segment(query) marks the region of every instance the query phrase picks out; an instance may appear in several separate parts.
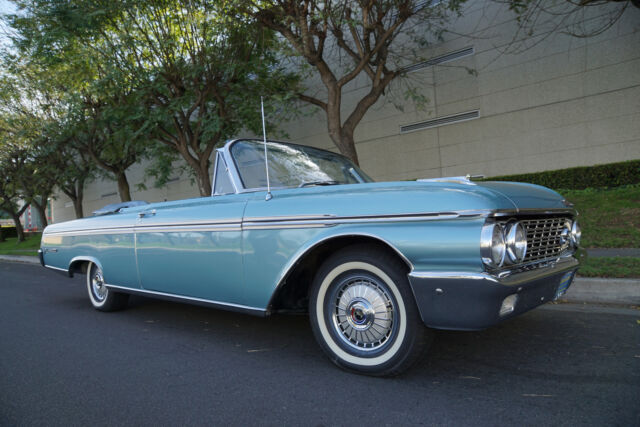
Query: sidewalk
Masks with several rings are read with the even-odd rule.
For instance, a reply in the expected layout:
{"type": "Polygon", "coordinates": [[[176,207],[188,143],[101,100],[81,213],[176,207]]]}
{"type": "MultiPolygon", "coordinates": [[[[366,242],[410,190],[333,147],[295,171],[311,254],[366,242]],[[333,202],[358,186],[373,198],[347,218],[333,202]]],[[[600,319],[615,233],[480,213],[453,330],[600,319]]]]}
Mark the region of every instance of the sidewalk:
{"type": "MultiPolygon", "coordinates": [[[[567,292],[560,300],[565,302],[581,304],[586,303],[614,304],[627,306],[631,305],[640,306],[640,279],[590,278],[577,277],[567,292]]],[[[35,264],[39,264],[38,257],[27,256],[0,255],[0,261],[17,262],[35,264]]]]}

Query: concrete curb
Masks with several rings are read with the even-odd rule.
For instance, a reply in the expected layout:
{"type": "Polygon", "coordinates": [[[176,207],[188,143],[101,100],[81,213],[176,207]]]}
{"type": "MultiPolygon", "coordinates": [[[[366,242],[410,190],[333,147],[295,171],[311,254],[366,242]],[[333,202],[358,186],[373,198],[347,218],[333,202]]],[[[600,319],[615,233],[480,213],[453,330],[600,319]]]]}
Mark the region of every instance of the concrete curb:
{"type": "MultiPolygon", "coordinates": [[[[567,292],[561,299],[561,301],[572,303],[595,303],[625,305],[636,305],[640,306],[640,279],[616,279],[594,278],[584,278],[578,277],[574,281],[567,292]]],[[[0,261],[16,262],[34,264],[39,264],[39,260],[37,257],[29,256],[0,255],[0,261]]]]}
{"type": "Polygon", "coordinates": [[[0,255],[0,261],[18,262],[23,263],[36,264],[40,264],[39,258],[34,256],[29,256],[7,255],[0,255]]]}
{"type": "Polygon", "coordinates": [[[593,278],[585,278],[577,277],[572,284],[567,292],[560,300],[573,303],[598,303],[628,305],[640,305],[640,279],[615,279],[593,278]]]}

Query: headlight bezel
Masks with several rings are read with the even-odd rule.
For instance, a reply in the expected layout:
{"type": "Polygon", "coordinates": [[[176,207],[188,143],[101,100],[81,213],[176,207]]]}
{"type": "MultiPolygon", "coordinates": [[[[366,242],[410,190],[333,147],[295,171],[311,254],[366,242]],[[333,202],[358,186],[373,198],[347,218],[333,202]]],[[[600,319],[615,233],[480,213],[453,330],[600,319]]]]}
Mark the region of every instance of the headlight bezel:
{"type": "Polygon", "coordinates": [[[499,268],[503,266],[506,258],[506,241],[504,233],[503,225],[497,222],[488,222],[483,226],[481,236],[481,252],[482,262],[490,268],[499,268]],[[495,245],[494,238],[498,238],[498,245],[495,245]]]}
{"type": "Polygon", "coordinates": [[[525,259],[528,248],[527,233],[525,226],[520,222],[515,220],[507,223],[504,229],[506,245],[506,252],[508,263],[515,264],[522,263],[525,259]]]}
{"type": "Polygon", "coordinates": [[[582,232],[577,220],[576,218],[573,222],[571,229],[571,241],[574,247],[578,248],[580,244],[582,232]]]}

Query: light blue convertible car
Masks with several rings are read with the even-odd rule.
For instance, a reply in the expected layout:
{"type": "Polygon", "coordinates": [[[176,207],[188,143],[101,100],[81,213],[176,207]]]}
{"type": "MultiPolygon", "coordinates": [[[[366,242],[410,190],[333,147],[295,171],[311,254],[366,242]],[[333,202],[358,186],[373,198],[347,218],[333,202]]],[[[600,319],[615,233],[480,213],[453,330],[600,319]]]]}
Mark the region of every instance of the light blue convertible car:
{"type": "Polygon", "coordinates": [[[275,141],[233,140],[217,151],[212,197],[149,204],[138,202],[109,206],[89,218],[51,225],[44,230],[40,255],[43,266],[69,274],[85,273],[90,303],[98,310],[109,311],[123,308],[132,293],[266,316],[278,312],[308,312],[315,338],[331,360],[342,368],[373,375],[395,375],[411,365],[428,345],[432,329],[477,330],[496,324],[563,295],[579,266],[580,231],[573,206],[555,192],[540,186],[507,182],[474,182],[464,176],[420,181],[375,183],[348,159],[327,151],[275,141]]]}

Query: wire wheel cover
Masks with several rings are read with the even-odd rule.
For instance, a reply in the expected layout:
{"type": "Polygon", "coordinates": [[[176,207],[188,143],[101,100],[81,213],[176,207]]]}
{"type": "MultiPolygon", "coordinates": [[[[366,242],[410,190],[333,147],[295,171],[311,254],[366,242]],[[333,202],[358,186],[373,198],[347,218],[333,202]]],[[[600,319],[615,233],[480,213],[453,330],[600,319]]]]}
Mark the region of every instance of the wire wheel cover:
{"type": "Polygon", "coordinates": [[[92,287],[92,291],[94,295],[98,302],[102,302],[106,297],[107,291],[101,271],[97,269],[93,276],[91,282],[92,287]]]}

